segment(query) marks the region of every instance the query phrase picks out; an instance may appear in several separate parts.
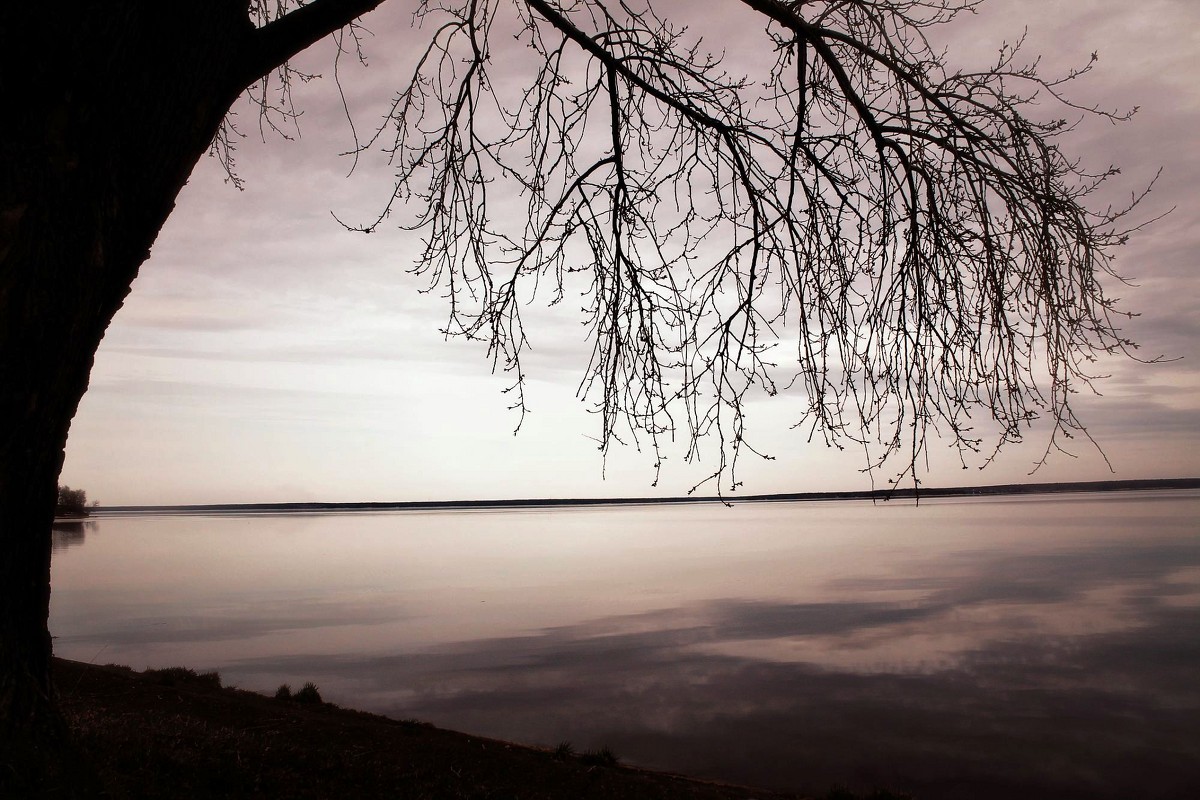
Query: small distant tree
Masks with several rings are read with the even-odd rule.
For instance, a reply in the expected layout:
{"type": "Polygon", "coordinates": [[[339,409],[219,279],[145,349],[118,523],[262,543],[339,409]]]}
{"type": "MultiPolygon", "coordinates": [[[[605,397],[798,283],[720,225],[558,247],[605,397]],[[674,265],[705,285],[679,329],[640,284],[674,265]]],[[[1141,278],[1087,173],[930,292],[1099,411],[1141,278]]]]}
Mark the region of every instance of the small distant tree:
{"type": "Polygon", "coordinates": [[[56,516],[64,515],[83,516],[88,516],[88,505],[85,491],[81,489],[73,489],[68,486],[60,485],[57,491],[57,497],[56,516]]]}

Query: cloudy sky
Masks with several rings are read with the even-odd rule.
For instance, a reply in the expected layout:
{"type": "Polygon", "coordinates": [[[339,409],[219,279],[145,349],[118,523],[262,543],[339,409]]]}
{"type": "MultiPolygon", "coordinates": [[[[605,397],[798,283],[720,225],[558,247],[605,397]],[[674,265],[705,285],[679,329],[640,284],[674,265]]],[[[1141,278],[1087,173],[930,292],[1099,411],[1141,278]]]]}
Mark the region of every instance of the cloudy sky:
{"type": "MultiPolygon", "coordinates": [[[[442,339],[445,302],[419,291],[426,283],[407,273],[420,246],[415,236],[392,228],[367,236],[347,232],[333,219],[367,220],[392,191],[388,173],[363,168],[347,179],[352,136],[332,81],[326,77],[298,89],[301,137],[261,141],[248,115],[237,159],[246,190],[231,188],[215,159],[201,161],[97,355],[91,385],[72,426],[62,480],[105,504],[397,500],[680,495],[713,469],[712,462],[684,465],[682,449],[670,452],[656,487],[651,456],[618,447],[604,463],[596,450],[598,419],[574,396],[586,352],[582,326],[562,310],[530,311],[529,414],[517,436],[504,376],[493,375],[483,346],[442,339]]],[[[1081,398],[1078,408],[1119,478],[1200,476],[1200,255],[1200,146],[1200,4],[1190,0],[988,0],[981,12],[938,33],[950,48],[949,62],[980,63],[1028,28],[1027,52],[1043,54],[1047,73],[1084,64],[1095,50],[1101,59],[1072,96],[1110,109],[1140,107],[1128,124],[1088,123],[1070,142],[1087,165],[1122,167],[1114,203],[1163,174],[1144,205],[1146,217],[1174,209],[1122,249],[1117,266],[1135,285],[1111,290],[1141,315],[1128,326],[1145,357],[1164,355],[1179,360],[1149,365],[1117,360],[1104,364],[1103,398],[1081,398]]],[[[831,451],[788,426],[799,414],[784,398],[751,402],[750,431],[775,460],[741,462],[742,493],[870,488],[859,456],[831,451]]],[[[370,67],[343,75],[354,120],[368,127],[401,83],[406,56],[425,33],[408,31],[411,0],[391,0],[368,18],[370,67]]],[[[1029,445],[1009,450],[985,471],[965,471],[934,442],[927,485],[958,485],[1023,481],[1046,443],[1035,431],[1029,445]]],[[[734,34],[708,45],[734,53],[754,41],[757,19],[731,1],[677,4],[700,29],[734,34]]],[[[1056,453],[1032,480],[1086,480],[1113,477],[1101,455],[1080,444],[1072,457],[1056,453]]],[[[305,55],[303,67],[329,76],[333,51],[324,45],[305,55]]]]}

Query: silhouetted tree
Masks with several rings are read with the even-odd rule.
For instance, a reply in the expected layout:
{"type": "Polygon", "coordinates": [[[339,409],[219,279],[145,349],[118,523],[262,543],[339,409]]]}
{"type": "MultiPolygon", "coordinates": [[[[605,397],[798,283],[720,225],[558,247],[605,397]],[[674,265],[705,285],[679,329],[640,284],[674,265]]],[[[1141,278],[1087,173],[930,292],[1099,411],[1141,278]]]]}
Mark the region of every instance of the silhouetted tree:
{"type": "MultiPolygon", "coordinates": [[[[1034,418],[1048,418],[1052,439],[1083,432],[1068,402],[1096,355],[1126,348],[1103,285],[1125,210],[1089,209],[1088,197],[1113,170],[1090,174],[1059,150],[1055,139],[1071,125],[1026,114],[1035,95],[1060,101],[1068,115],[1114,115],[1063,100],[1063,84],[1089,68],[1045,80],[1009,46],[985,71],[955,71],[925,37],[929,28],[977,5],[976,0],[742,0],[746,23],[764,26],[762,73],[744,79],[690,41],[683,27],[696,4],[662,2],[658,12],[639,0],[433,0],[412,3],[429,41],[378,130],[361,145],[389,152],[397,182],[380,220],[403,206],[426,241],[419,266],[450,297],[450,332],[487,340],[498,365],[511,371],[521,406],[522,301],[539,281],[558,300],[567,281],[580,280],[594,348],[580,390],[599,410],[602,446],[630,436],[657,452],[663,438],[716,439],[713,478],[736,485],[736,459],[753,448],[744,435],[743,402],[752,388],[792,387],[798,418],[834,445],[870,445],[869,466],[900,453],[912,474],[932,430],[968,454],[983,446],[973,416],[995,421],[995,447],[1018,438],[1034,418]],[[528,58],[522,89],[490,78],[489,52],[501,30],[518,35],[528,58]],[[529,211],[515,228],[492,208],[520,197],[529,211]],[[790,367],[777,368],[769,349],[785,343],[790,367]]],[[[293,72],[286,60],[338,30],[339,53],[356,53],[355,20],[383,0],[65,0],[50,23],[38,3],[5,3],[0,14],[0,386],[0,713],[6,741],[42,741],[56,730],[47,675],[50,529],[67,430],[88,381],[94,353],[197,160],[212,149],[229,166],[237,135],[226,114],[247,91],[267,128],[287,121],[293,72]]]]}
{"type": "Polygon", "coordinates": [[[85,516],[88,512],[86,493],[84,490],[72,489],[68,486],[59,486],[57,492],[56,515],[68,515],[85,516]]]}

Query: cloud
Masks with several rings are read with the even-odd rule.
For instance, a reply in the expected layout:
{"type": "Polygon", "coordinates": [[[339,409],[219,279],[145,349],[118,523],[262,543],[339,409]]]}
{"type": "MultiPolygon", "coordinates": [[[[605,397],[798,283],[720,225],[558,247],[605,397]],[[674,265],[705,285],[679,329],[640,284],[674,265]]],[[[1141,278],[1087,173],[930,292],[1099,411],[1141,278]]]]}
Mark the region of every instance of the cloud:
{"type": "MultiPolygon", "coordinates": [[[[428,279],[409,274],[422,240],[387,221],[370,237],[346,231],[332,216],[356,223],[375,217],[391,195],[394,170],[376,148],[348,178],[350,159],[341,156],[355,141],[333,81],[331,48],[327,42],[304,55],[299,67],[326,77],[297,88],[301,135],[296,141],[260,140],[252,115],[242,108],[239,163],[248,188],[242,193],[225,184],[219,166],[209,158],[199,164],[99,352],[92,382],[95,392],[131,379],[240,385],[255,368],[270,382],[279,365],[308,368],[317,387],[341,382],[349,363],[387,373],[433,397],[456,390],[473,375],[480,384],[463,395],[506,406],[483,347],[441,340],[448,307],[439,290],[423,295],[428,279]]],[[[1085,415],[1123,477],[1200,473],[1193,397],[1200,382],[1200,316],[1193,299],[1200,295],[1200,194],[1200,151],[1191,140],[1200,123],[1200,49],[1196,45],[1200,6],[1186,1],[1044,3],[1039,0],[994,0],[934,34],[959,64],[989,64],[999,44],[1027,33],[1030,58],[1041,52],[1046,74],[1059,74],[1100,54],[1092,72],[1072,84],[1071,97],[1110,109],[1141,107],[1129,124],[1088,123],[1062,140],[1063,149],[1096,168],[1117,164],[1124,170],[1095,199],[1098,204],[1123,203],[1162,170],[1161,178],[1134,219],[1142,221],[1174,207],[1174,212],[1135,235],[1113,263],[1137,288],[1106,280],[1110,294],[1124,298],[1120,308],[1143,314],[1125,326],[1145,356],[1181,357],[1170,365],[1145,366],[1129,360],[1103,359],[1097,371],[1114,375],[1097,386],[1109,397],[1084,403],[1085,415]]],[[[571,296],[549,313],[538,302],[522,307],[532,339],[526,374],[551,389],[533,393],[533,403],[549,416],[588,420],[573,395],[591,351],[571,296]]],[[[369,69],[347,64],[343,82],[360,137],[365,137],[404,80],[428,31],[410,31],[411,7],[388,2],[367,18],[369,69]]],[[[133,478],[141,453],[161,445],[119,419],[116,404],[84,400],[68,452],[66,479],[87,487],[107,481],[101,464],[120,462],[131,471],[128,489],[106,489],[135,502],[169,502],[180,494],[147,494],[149,485],[164,491],[168,476],[133,478]],[[118,427],[143,440],[119,447],[94,433],[118,427]]],[[[870,478],[802,443],[804,436],[774,423],[797,414],[757,411],[748,422],[780,460],[744,470],[747,491],[866,487],[870,478]]],[[[753,66],[763,21],[737,3],[707,5],[667,2],[661,8],[686,23],[714,51],[725,51],[733,71],[753,66]]],[[[565,494],[646,494],[650,457],[639,471],[609,471],[609,483],[596,487],[602,465],[591,449],[574,471],[584,479],[565,494]]],[[[1103,477],[1102,459],[1056,459],[1045,478],[1103,477]]],[[[177,459],[171,478],[180,491],[208,482],[213,493],[228,491],[217,476],[200,474],[187,459],[177,459]]],[[[506,461],[542,461],[553,442],[509,436],[506,461]]],[[[435,445],[417,457],[450,475],[470,453],[435,445]]],[[[525,76],[501,44],[492,67],[498,86],[515,85],[525,76]]],[[[480,486],[445,485],[442,495],[493,496],[505,490],[482,470],[480,486]]],[[[315,438],[334,437],[344,426],[337,407],[309,419],[315,438]]],[[[1033,457],[1000,463],[990,473],[993,483],[1023,478],[1033,457]]],[[[937,456],[927,484],[962,482],[953,458],[937,456]]],[[[153,390],[138,402],[162,415],[200,413],[202,405],[171,407],[153,390]]],[[[679,494],[692,486],[693,471],[676,469],[670,461],[660,486],[679,494]]],[[[523,202],[495,204],[496,212],[522,222],[523,202]]],[[[451,411],[419,404],[410,410],[431,419],[451,411]]],[[[177,444],[203,450],[206,441],[191,439],[177,444]]],[[[336,477],[313,473],[313,485],[336,477]]],[[[254,409],[238,425],[251,425],[254,409]]]]}

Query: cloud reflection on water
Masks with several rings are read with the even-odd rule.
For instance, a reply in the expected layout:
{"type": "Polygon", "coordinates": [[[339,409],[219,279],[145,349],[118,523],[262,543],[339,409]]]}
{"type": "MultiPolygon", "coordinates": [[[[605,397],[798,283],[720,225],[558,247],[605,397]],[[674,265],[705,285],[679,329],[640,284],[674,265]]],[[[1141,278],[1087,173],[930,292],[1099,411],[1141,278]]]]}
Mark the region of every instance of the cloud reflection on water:
{"type": "Polygon", "coordinates": [[[239,662],[236,672],[302,673],[352,685],[377,710],[503,738],[550,744],[569,739],[579,746],[607,745],[638,762],[725,780],[819,791],[843,781],[908,789],[923,798],[1193,798],[1200,782],[1200,608],[1168,602],[1197,593],[1200,538],[1185,542],[1112,544],[1086,553],[1050,553],[1018,559],[999,552],[969,554],[974,573],[949,585],[927,578],[847,579],[838,586],[864,596],[921,591],[919,599],[792,603],[728,599],[549,628],[530,634],[443,645],[421,652],[377,656],[301,655],[239,662]],[[860,651],[853,668],[818,660],[747,657],[747,642],[776,643],[787,654],[789,642],[822,639],[802,654],[860,651]],[[955,637],[962,648],[938,657],[890,664],[878,654],[911,653],[915,628],[955,637]],[[1100,595],[1113,613],[1107,620],[1087,619],[1070,605],[1100,595]],[[1059,613],[1068,615],[1067,632],[1051,624],[1059,613]]]}

